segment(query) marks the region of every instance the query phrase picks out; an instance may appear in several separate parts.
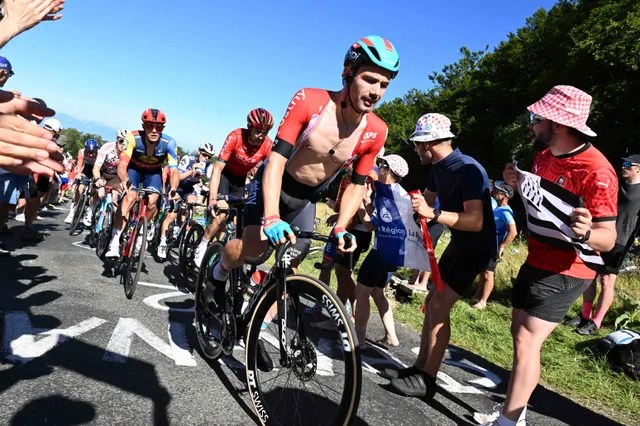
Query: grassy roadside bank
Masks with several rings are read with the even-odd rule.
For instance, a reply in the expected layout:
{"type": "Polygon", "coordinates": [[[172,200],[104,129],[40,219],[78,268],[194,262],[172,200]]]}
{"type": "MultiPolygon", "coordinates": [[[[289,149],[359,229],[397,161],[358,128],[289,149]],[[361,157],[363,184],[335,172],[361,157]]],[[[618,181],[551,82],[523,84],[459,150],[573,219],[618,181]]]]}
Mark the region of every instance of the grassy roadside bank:
{"type": "MultiPolygon", "coordinates": [[[[541,360],[541,384],[589,408],[624,424],[635,424],[640,410],[640,382],[632,380],[623,374],[613,371],[609,366],[605,358],[583,347],[585,341],[604,336],[614,330],[614,321],[623,311],[623,302],[616,296],[614,303],[603,324],[603,328],[591,337],[580,336],[569,328],[560,325],[551,335],[544,345],[541,360]]],[[[512,343],[509,329],[511,316],[510,306],[512,282],[527,256],[526,243],[518,242],[509,247],[503,261],[496,270],[494,291],[485,310],[481,311],[470,309],[470,300],[461,300],[452,311],[452,334],[451,343],[476,353],[499,366],[510,370],[512,362],[512,343]]],[[[415,296],[408,301],[399,302],[394,309],[395,320],[419,333],[421,329],[423,316],[419,309],[423,302],[424,296],[415,296]]],[[[616,282],[616,294],[625,293],[635,300],[640,299],[640,273],[622,274],[616,282]]],[[[300,272],[313,276],[318,276],[318,272],[312,264],[320,259],[321,254],[313,254],[301,265],[300,272]]],[[[319,232],[330,232],[325,225],[323,220],[331,214],[326,205],[318,204],[317,217],[322,220],[318,227],[319,232]]],[[[449,240],[446,233],[438,246],[437,254],[441,254],[449,240]]],[[[577,314],[581,308],[581,298],[572,307],[570,315],[577,314]]],[[[335,278],[331,285],[335,289],[335,278]]]]}

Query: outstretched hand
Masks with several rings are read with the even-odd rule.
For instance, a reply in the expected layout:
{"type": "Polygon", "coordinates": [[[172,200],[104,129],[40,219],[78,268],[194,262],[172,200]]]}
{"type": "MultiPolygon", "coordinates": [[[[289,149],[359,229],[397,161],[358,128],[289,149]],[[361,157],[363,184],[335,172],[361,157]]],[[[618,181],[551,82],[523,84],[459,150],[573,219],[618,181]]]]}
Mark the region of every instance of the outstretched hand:
{"type": "Polygon", "coordinates": [[[7,25],[13,37],[35,26],[43,21],[53,21],[62,18],[62,15],[58,13],[64,9],[65,0],[11,0],[3,2],[4,10],[4,24],[7,25]]]}

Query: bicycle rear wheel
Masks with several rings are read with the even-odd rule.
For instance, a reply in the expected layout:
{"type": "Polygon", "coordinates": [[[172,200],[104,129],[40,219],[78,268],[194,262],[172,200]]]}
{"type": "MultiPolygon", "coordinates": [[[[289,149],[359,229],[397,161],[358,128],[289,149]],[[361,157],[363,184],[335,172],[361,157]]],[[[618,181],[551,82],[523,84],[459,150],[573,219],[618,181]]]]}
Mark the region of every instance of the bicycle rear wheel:
{"type": "Polygon", "coordinates": [[[256,412],[263,425],[347,425],[355,418],[360,399],[362,374],[358,344],[354,328],[342,304],[337,297],[326,285],[314,278],[302,275],[287,276],[284,318],[270,318],[269,312],[276,301],[276,284],[271,285],[260,297],[253,311],[248,331],[245,356],[247,380],[250,396],[256,412]],[[274,364],[281,367],[268,372],[259,371],[257,363],[260,341],[274,364]],[[317,316],[309,313],[317,303],[322,307],[322,314],[332,323],[328,329],[310,326],[310,320],[317,316]],[[285,365],[279,363],[281,341],[285,344],[287,355],[285,365]],[[283,336],[279,331],[278,322],[283,328],[283,336]]]}
{"type": "Polygon", "coordinates": [[[107,251],[109,246],[112,234],[113,222],[113,210],[112,206],[108,205],[104,212],[104,217],[102,223],[102,227],[96,239],[96,254],[99,258],[103,258],[107,251]]]}
{"type": "Polygon", "coordinates": [[[87,207],[88,198],[86,194],[82,194],[76,205],[76,209],[73,218],[69,231],[69,235],[73,235],[79,226],[82,219],[85,213],[86,205],[87,207]]]}
{"type": "Polygon", "coordinates": [[[132,251],[128,260],[126,270],[123,276],[125,294],[128,299],[131,299],[136,291],[139,277],[144,261],[144,257],[146,249],[147,218],[143,216],[138,218],[138,222],[131,238],[133,242],[132,251]]]}
{"type": "Polygon", "coordinates": [[[194,259],[195,251],[199,244],[204,234],[204,228],[197,222],[193,221],[183,243],[179,258],[181,271],[186,287],[189,291],[193,292],[195,288],[195,282],[197,278],[196,270],[201,266],[195,264],[194,259]]]}

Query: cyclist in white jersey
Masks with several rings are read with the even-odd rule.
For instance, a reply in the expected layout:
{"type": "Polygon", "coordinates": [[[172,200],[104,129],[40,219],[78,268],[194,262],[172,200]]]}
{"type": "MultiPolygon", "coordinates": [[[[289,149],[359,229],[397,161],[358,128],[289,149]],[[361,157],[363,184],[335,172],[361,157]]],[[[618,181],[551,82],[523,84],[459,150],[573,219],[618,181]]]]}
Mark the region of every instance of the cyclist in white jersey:
{"type": "Polygon", "coordinates": [[[109,186],[113,188],[113,199],[116,200],[119,194],[116,188],[121,182],[117,174],[117,168],[120,161],[120,154],[126,147],[126,137],[129,131],[125,129],[120,129],[117,134],[115,143],[110,142],[101,147],[98,153],[96,161],[93,168],[93,176],[96,181],[96,187],[98,187],[98,199],[104,198],[104,185],[109,186]]]}

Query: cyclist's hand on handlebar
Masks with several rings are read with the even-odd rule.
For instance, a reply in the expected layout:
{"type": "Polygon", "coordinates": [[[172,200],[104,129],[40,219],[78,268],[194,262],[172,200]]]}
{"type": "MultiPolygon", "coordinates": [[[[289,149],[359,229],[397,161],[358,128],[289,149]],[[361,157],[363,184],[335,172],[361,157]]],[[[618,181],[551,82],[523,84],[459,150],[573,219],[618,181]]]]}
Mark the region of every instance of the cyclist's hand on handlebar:
{"type": "Polygon", "coordinates": [[[123,194],[127,191],[130,185],[129,181],[124,181],[119,184],[117,188],[117,191],[123,194]]]}
{"type": "Polygon", "coordinates": [[[280,245],[285,243],[287,238],[291,241],[292,245],[296,243],[296,238],[290,226],[287,222],[281,220],[279,216],[269,216],[263,220],[263,231],[272,245],[280,245]]]}
{"type": "Polygon", "coordinates": [[[213,216],[216,216],[218,211],[217,201],[212,201],[208,204],[210,205],[207,207],[208,212],[213,216]]]}
{"type": "Polygon", "coordinates": [[[177,192],[176,190],[172,189],[169,193],[169,198],[174,201],[180,201],[180,196],[177,192]]]}
{"type": "Polygon", "coordinates": [[[101,188],[106,184],[106,180],[102,179],[104,178],[100,178],[95,181],[95,185],[97,188],[101,188]]]}
{"type": "Polygon", "coordinates": [[[354,252],[357,247],[356,241],[354,235],[348,232],[343,228],[333,228],[332,236],[338,240],[337,249],[338,253],[350,253],[354,252]]]}

